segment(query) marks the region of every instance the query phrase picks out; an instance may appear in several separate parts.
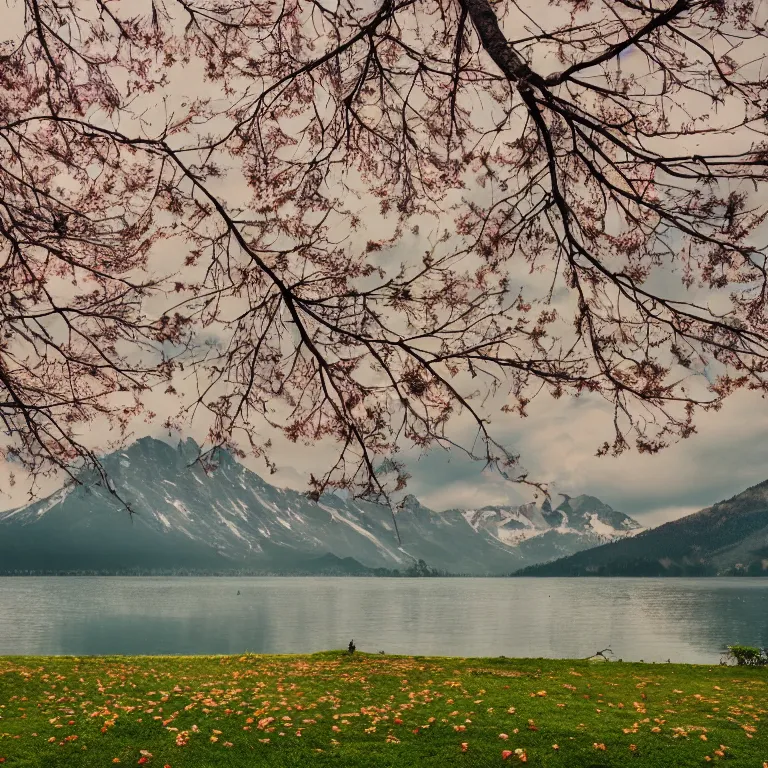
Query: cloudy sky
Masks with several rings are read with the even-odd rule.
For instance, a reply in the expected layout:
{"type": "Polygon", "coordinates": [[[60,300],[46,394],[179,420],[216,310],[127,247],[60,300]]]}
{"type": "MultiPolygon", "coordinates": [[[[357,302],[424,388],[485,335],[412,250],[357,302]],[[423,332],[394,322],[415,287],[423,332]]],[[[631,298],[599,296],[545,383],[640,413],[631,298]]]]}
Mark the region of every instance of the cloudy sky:
{"type": "MultiPolygon", "coordinates": [[[[613,507],[634,517],[645,526],[650,526],[694,512],[768,478],[768,410],[764,401],[753,395],[736,395],[718,414],[703,414],[698,421],[698,434],[653,456],[628,453],[618,458],[594,457],[597,446],[609,432],[608,413],[599,403],[583,401],[559,402],[541,400],[528,419],[498,426],[508,436],[508,443],[521,453],[522,461],[532,477],[555,483],[555,490],[574,495],[584,493],[596,496],[613,507]]],[[[411,490],[433,508],[440,509],[453,506],[471,506],[530,498],[530,492],[499,477],[482,475],[478,467],[467,461],[434,454],[412,464],[411,490]]]]}

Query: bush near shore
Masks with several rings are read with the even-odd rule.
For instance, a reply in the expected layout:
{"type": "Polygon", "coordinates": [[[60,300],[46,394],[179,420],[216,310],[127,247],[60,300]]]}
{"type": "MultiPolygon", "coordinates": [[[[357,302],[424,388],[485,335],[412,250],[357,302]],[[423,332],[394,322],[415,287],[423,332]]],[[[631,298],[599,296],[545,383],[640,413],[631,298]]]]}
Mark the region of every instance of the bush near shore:
{"type": "Polygon", "coordinates": [[[735,768],[768,768],[768,674],[761,668],[529,659],[426,658],[332,652],[301,656],[151,657],[0,657],[0,761],[9,768],[144,766],[163,768],[345,766],[408,767],[550,766],[595,768],[617,766],[680,768],[724,763],[735,768]]]}

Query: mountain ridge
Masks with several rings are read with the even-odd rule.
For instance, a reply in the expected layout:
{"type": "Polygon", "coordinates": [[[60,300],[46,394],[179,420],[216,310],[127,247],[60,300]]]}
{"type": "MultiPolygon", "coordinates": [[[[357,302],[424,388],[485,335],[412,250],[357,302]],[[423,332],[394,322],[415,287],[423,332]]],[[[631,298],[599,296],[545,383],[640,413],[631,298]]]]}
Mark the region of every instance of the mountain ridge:
{"type": "Polygon", "coordinates": [[[349,557],[363,569],[401,571],[421,560],[440,571],[478,575],[508,574],[519,568],[596,545],[607,537],[631,535],[640,530],[637,522],[591,497],[579,497],[578,509],[550,511],[551,526],[535,504],[437,512],[421,504],[413,495],[406,496],[395,511],[402,542],[396,539],[390,508],[329,494],[314,501],[301,492],[274,487],[222,450],[207,467],[198,462],[199,447],[190,437],[174,445],[147,436],[101,459],[111,484],[136,514],[130,516],[94,473],[85,473],[82,484],[61,488],[49,497],[0,514],[0,572],[97,570],[134,571],[173,570],[215,572],[240,571],[290,572],[304,568],[311,559],[331,555],[342,562],[349,557]]]}

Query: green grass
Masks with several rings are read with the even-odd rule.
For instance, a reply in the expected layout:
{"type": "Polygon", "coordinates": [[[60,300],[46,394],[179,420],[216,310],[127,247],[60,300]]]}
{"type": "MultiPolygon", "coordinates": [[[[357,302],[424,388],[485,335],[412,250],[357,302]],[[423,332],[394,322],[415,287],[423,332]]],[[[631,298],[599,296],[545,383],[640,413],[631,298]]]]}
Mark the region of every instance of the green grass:
{"type": "Polygon", "coordinates": [[[0,758],[8,768],[32,768],[134,766],[149,752],[145,765],[190,768],[250,766],[410,766],[429,767],[515,765],[577,767],[625,766],[679,768],[717,763],[760,768],[768,761],[768,670],[762,669],[578,661],[401,657],[333,652],[304,656],[48,658],[0,656],[0,758]]]}

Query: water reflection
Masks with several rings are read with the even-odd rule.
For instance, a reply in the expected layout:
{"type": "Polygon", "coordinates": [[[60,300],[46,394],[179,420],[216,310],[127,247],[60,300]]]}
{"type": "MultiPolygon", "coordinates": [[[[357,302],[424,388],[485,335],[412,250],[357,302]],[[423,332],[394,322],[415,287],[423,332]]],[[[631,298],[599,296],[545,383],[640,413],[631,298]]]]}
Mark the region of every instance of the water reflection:
{"type": "Polygon", "coordinates": [[[110,578],[0,578],[0,654],[203,654],[251,652],[270,653],[305,652],[344,647],[353,636],[359,650],[417,654],[585,657],[608,646],[625,660],[717,662],[725,645],[737,642],[768,647],[768,579],[643,580],[639,579],[470,579],[110,578]]]}

